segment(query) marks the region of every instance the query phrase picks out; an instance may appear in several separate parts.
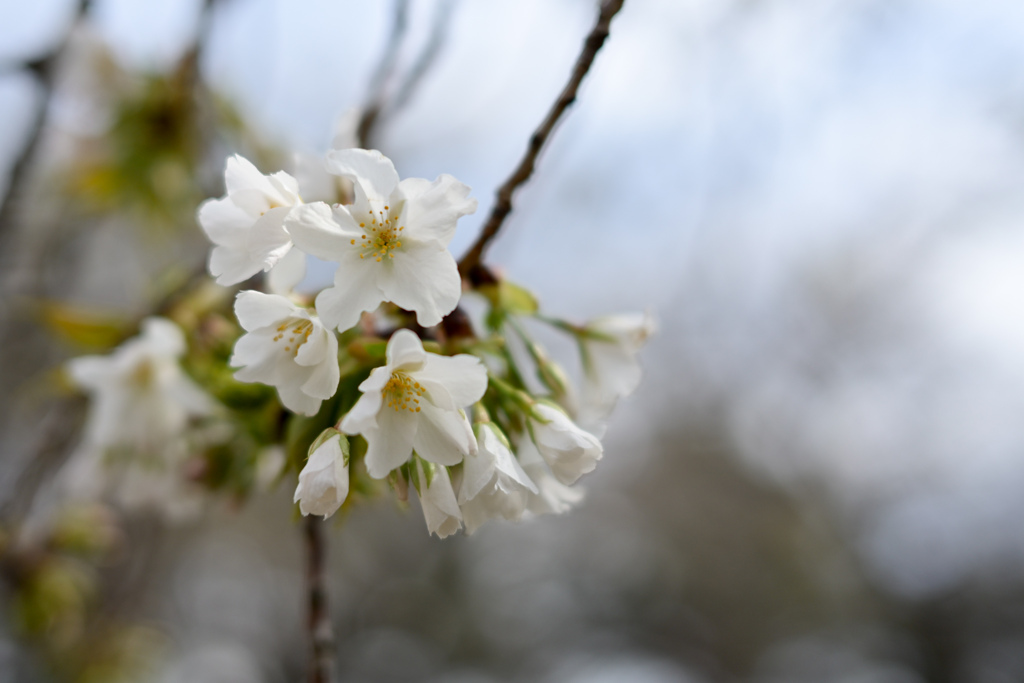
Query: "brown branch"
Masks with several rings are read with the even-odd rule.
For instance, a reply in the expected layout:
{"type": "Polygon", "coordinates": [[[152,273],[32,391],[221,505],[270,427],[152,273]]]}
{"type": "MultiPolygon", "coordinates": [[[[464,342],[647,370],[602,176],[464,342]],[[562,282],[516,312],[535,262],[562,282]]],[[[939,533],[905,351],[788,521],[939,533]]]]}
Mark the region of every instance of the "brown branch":
{"type": "Polygon", "coordinates": [[[450,21],[457,0],[442,0],[437,7],[433,19],[430,36],[422,51],[413,64],[397,92],[388,106],[387,115],[392,116],[407,104],[423,81],[425,77],[434,65],[446,42],[450,21]]]}
{"type": "Polygon", "coordinates": [[[529,141],[526,152],[514,172],[497,191],[495,203],[479,237],[459,262],[459,271],[463,278],[473,281],[475,272],[480,269],[483,253],[502,227],[504,221],[513,210],[512,197],[517,188],[528,180],[532,174],[539,154],[559,120],[576,98],[578,89],[609,34],[611,20],[622,7],[624,0],[606,0],[602,5],[596,24],[586,39],[568,82],[529,141]]]}
{"type": "Polygon", "coordinates": [[[381,58],[371,78],[370,93],[358,124],[356,136],[360,147],[366,148],[371,144],[373,132],[384,105],[385,92],[396,66],[399,52],[407,30],[409,0],[395,0],[392,28],[389,38],[381,54],[381,58]]]}
{"type": "MultiPolygon", "coordinates": [[[[41,100],[39,104],[25,143],[11,168],[7,190],[0,202],[0,239],[8,238],[13,229],[19,210],[19,201],[25,193],[31,167],[41,141],[45,126],[54,84],[54,74],[56,65],[64,51],[67,44],[67,37],[48,53],[36,59],[25,62],[23,68],[32,73],[42,89],[41,100]]],[[[80,0],[75,20],[71,27],[77,26],[88,12],[90,4],[89,0],[80,0]]],[[[73,27],[68,36],[74,31],[73,27]]]]}
{"type": "Polygon", "coordinates": [[[312,515],[304,518],[304,532],[306,551],[308,602],[308,630],[311,647],[311,660],[309,670],[309,683],[330,683],[334,682],[335,654],[333,630],[329,615],[327,597],[324,582],[324,565],[325,547],[322,528],[323,521],[312,515]]]}

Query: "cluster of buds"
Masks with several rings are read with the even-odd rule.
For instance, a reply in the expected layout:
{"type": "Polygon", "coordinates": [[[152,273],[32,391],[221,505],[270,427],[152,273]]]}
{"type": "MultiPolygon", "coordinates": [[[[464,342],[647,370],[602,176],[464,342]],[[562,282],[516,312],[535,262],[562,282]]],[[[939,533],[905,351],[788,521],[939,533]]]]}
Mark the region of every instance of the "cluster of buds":
{"type": "MultiPolygon", "coordinates": [[[[302,513],[330,517],[359,491],[374,490],[372,481],[387,481],[402,501],[415,489],[429,530],[442,538],[464,527],[469,534],[490,518],[564,512],[583,498],[576,482],[601,460],[603,423],[618,398],[636,389],[640,374],[636,355],[654,326],[649,315],[614,316],[579,325],[541,315],[535,298],[526,290],[490,275],[473,287],[489,308],[476,325],[458,308],[463,291],[459,269],[448,248],[459,219],[477,209],[468,187],[451,176],[400,179],[391,161],[375,150],[333,149],[326,157],[325,170],[350,184],[350,204],[303,203],[298,181],[284,171],[265,176],[240,155],[228,159],[225,175],[226,196],[203,203],[197,218],[213,245],[208,268],[220,286],[235,286],[264,271],[259,287],[238,292],[233,305],[239,329],[230,335],[231,353],[220,362],[233,370],[234,381],[274,387],[277,399],[257,393],[241,401],[209,372],[186,374],[179,359],[186,351],[185,337],[169,320],[152,318],[145,323],[142,336],[125,343],[110,356],[78,359],[71,366],[73,378],[96,397],[87,432],[93,466],[96,453],[155,439],[168,452],[157,455],[165,464],[176,459],[191,420],[213,419],[228,431],[216,448],[264,452],[278,444],[288,452],[280,474],[299,469],[294,499],[302,513]],[[529,334],[529,325],[546,324],[575,338],[580,350],[584,391],[577,391],[565,372],[529,334]],[[333,284],[311,297],[294,291],[304,277],[307,254],[337,264],[333,284]],[[139,438],[122,432],[120,424],[139,431],[139,438]]],[[[239,457],[258,470],[259,457],[239,457]]],[[[146,453],[161,450],[146,442],[146,453]]]]}

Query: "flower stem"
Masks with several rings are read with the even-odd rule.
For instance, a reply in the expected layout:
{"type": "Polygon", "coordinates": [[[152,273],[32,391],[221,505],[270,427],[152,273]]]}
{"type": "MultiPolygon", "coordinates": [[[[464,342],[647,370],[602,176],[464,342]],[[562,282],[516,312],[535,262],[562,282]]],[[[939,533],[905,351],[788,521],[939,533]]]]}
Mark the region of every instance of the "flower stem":
{"type": "Polygon", "coordinates": [[[324,568],[325,546],[322,528],[322,521],[315,516],[311,515],[304,518],[304,532],[306,552],[308,609],[308,629],[311,646],[311,659],[308,679],[310,683],[333,683],[334,679],[335,657],[334,636],[328,609],[328,604],[324,580],[324,568]]]}
{"type": "Polygon", "coordinates": [[[537,158],[559,120],[568,108],[576,99],[578,89],[609,34],[611,20],[622,7],[624,0],[605,0],[602,4],[596,23],[587,37],[566,85],[529,141],[527,149],[518,166],[499,189],[489,217],[476,241],[459,262],[459,271],[464,279],[472,279],[472,274],[480,268],[484,251],[499,232],[504,221],[513,208],[512,201],[515,190],[532,176],[537,158]]]}

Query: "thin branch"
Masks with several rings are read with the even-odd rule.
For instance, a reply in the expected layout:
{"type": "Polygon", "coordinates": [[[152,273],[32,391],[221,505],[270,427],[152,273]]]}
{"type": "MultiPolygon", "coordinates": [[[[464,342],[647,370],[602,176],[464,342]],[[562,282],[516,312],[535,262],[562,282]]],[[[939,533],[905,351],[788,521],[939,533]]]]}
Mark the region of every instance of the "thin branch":
{"type": "Polygon", "coordinates": [[[361,147],[366,148],[372,141],[372,134],[384,104],[385,92],[395,70],[401,46],[404,40],[408,25],[409,0],[395,0],[392,29],[381,55],[380,61],[371,78],[370,92],[357,128],[357,138],[361,147]]]}
{"type": "Polygon", "coordinates": [[[423,82],[427,74],[434,66],[447,40],[448,30],[457,0],[441,0],[438,5],[433,18],[430,36],[422,51],[408,72],[402,84],[388,106],[387,116],[392,116],[407,104],[423,82]]]}
{"type": "Polygon", "coordinates": [[[332,683],[334,679],[335,657],[335,648],[333,630],[328,611],[328,604],[324,581],[324,564],[325,548],[322,530],[323,521],[312,515],[304,518],[304,533],[306,552],[308,606],[308,630],[311,647],[311,661],[309,669],[309,683],[332,683]]]}
{"type": "MultiPolygon", "coordinates": [[[[7,190],[0,202],[0,239],[7,238],[13,229],[19,209],[19,201],[25,191],[29,177],[29,171],[35,158],[45,127],[49,105],[53,91],[55,67],[67,44],[67,37],[46,54],[23,64],[23,68],[34,75],[42,90],[41,99],[31,125],[25,144],[12,165],[7,190]]],[[[75,19],[68,37],[82,20],[88,11],[90,4],[89,0],[80,0],[75,19]]]]}
{"type": "Polygon", "coordinates": [[[576,98],[578,89],[609,34],[611,20],[622,7],[625,0],[607,0],[602,5],[596,24],[586,39],[568,82],[540,125],[531,137],[525,153],[518,166],[497,192],[495,203],[480,235],[472,246],[459,262],[459,271],[463,278],[472,280],[475,273],[480,267],[483,254],[489,244],[496,236],[513,208],[512,197],[517,188],[528,180],[533,172],[538,155],[561,117],[576,98]]]}

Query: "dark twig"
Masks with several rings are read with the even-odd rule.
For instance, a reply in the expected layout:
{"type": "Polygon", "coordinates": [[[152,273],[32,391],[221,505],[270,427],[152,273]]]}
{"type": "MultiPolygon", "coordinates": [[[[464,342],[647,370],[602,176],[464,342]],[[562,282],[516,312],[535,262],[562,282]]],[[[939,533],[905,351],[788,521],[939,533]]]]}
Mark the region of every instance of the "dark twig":
{"type": "Polygon", "coordinates": [[[387,114],[391,116],[407,104],[423,81],[426,75],[435,64],[447,40],[448,29],[455,6],[457,0],[441,0],[435,12],[429,38],[423,49],[409,70],[404,80],[388,106],[387,114]]]}
{"type": "MultiPolygon", "coordinates": [[[[25,143],[12,166],[7,190],[0,202],[0,239],[8,239],[14,226],[19,209],[19,202],[25,192],[31,167],[41,141],[45,125],[54,83],[55,67],[67,44],[66,38],[48,53],[36,59],[24,63],[22,67],[34,75],[42,90],[42,96],[25,143]]],[[[73,27],[77,25],[87,13],[90,5],[89,0],[80,0],[73,27]]]]}
{"type": "Polygon", "coordinates": [[[358,125],[356,134],[360,147],[366,148],[372,143],[372,134],[383,107],[388,84],[392,77],[397,63],[399,52],[407,31],[409,0],[395,0],[392,29],[381,55],[381,59],[371,78],[369,95],[358,125]]]}
{"type": "Polygon", "coordinates": [[[560,118],[575,100],[580,85],[609,34],[610,21],[622,7],[624,0],[608,0],[602,5],[596,24],[586,39],[569,80],[543,121],[531,137],[525,154],[512,174],[498,190],[495,203],[479,237],[459,262],[459,271],[463,278],[472,280],[473,274],[480,266],[482,257],[485,250],[498,233],[505,219],[512,211],[512,197],[517,188],[528,180],[534,170],[536,159],[560,118]]]}
{"type": "Polygon", "coordinates": [[[334,641],[333,630],[328,611],[327,597],[324,582],[324,561],[325,549],[322,531],[322,521],[311,514],[304,519],[304,532],[306,551],[308,606],[308,629],[311,645],[311,663],[309,669],[309,683],[331,683],[334,679],[334,641]]]}

